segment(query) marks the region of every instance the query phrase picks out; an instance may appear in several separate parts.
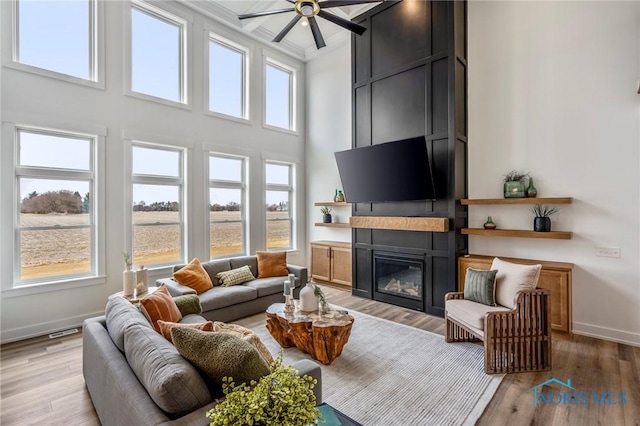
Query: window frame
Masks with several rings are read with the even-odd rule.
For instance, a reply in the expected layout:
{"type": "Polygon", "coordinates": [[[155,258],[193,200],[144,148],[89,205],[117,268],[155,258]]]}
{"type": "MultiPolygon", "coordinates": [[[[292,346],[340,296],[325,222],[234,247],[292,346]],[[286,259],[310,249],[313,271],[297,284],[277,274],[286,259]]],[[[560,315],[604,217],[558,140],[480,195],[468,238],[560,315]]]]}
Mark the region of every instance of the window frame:
{"type": "Polygon", "coordinates": [[[263,194],[264,198],[263,204],[265,224],[265,250],[270,251],[293,251],[297,250],[295,228],[295,207],[294,203],[295,195],[295,164],[290,162],[273,160],[264,160],[263,173],[264,185],[265,189],[263,194]],[[268,219],[267,214],[266,204],[267,206],[266,195],[267,191],[284,191],[288,192],[288,219],[268,219]],[[289,221],[289,227],[290,243],[288,247],[275,249],[269,249],[268,244],[268,237],[267,222],[274,222],[285,221],[289,221]],[[288,166],[289,169],[288,174],[289,183],[287,185],[267,183],[266,170],[269,164],[281,166],[288,166]]]}
{"type": "MultiPolygon", "coordinates": [[[[130,156],[130,165],[129,198],[126,209],[127,208],[130,226],[130,237],[127,246],[133,263],[132,267],[141,266],[135,263],[135,228],[142,226],[156,226],[179,225],[180,231],[180,257],[177,263],[185,263],[187,252],[187,232],[188,228],[187,223],[187,180],[185,175],[187,167],[186,165],[187,155],[186,149],[182,147],[139,140],[131,140],[128,148],[130,156]],[[178,212],[178,222],[164,222],[156,224],[135,224],[133,220],[133,186],[139,184],[143,185],[166,186],[178,186],[178,197],[180,208],[178,212]],[[152,149],[179,153],[179,176],[175,177],[158,175],[138,174],[134,174],[133,147],[139,147],[147,149],[152,149]]],[[[166,262],[151,264],[143,264],[150,270],[155,270],[169,267],[176,264],[175,260],[166,262]]]]}
{"type": "MultiPolygon", "coordinates": [[[[212,188],[231,189],[241,189],[241,195],[242,205],[241,212],[241,219],[232,221],[213,221],[210,217],[210,208],[207,208],[207,220],[209,232],[208,234],[208,251],[210,260],[248,256],[249,234],[249,225],[247,219],[247,213],[249,208],[248,183],[249,158],[242,156],[234,155],[218,152],[210,151],[206,161],[210,165],[210,157],[216,157],[226,159],[240,160],[242,165],[241,174],[242,178],[241,182],[225,180],[210,179],[210,173],[209,166],[207,166],[207,179],[209,192],[212,188]],[[211,243],[210,239],[211,231],[211,225],[214,223],[238,223],[242,223],[242,238],[243,252],[230,255],[224,255],[215,257],[211,257],[211,243]]],[[[209,202],[205,205],[209,206],[211,201],[209,196],[209,202]]]]}
{"type": "Polygon", "coordinates": [[[190,82],[190,66],[189,62],[192,56],[190,52],[190,45],[188,38],[191,31],[191,24],[192,18],[176,11],[169,5],[163,3],[161,8],[141,0],[130,0],[124,9],[125,17],[125,46],[124,50],[125,56],[125,83],[124,94],[131,97],[175,107],[191,110],[191,98],[189,94],[190,82]],[[133,91],[133,52],[132,48],[133,40],[133,26],[132,13],[134,9],[180,28],[179,53],[179,76],[180,100],[176,101],[149,94],[133,91]]]}
{"type": "Polygon", "coordinates": [[[4,52],[2,56],[3,66],[37,75],[80,85],[105,90],[105,59],[104,2],[97,0],[89,0],[89,47],[89,79],[87,79],[25,63],[19,62],[19,0],[1,2],[2,13],[10,16],[10,25],[6,25],[2,32],[2,48],[4,52]]]}
{"type": "Polygon", "coordinates": [[[216,32],[211,30],[205,30],[205,43],[204,65],[205,69],[204,76],[204,111],[206,115],[230,120],[246,124],[250,124],[251,113],[250,112],[250,76],[251,56],[252,50],[248,47],[233,41],[228,38],[222,36],[216,32]],[[242,85],[242,116],[239,117],[211,110],[210,105],[210,45],[211,41],[231,50],[236,51],[243,54],[242,85]]]}
{"type": "Polygon", "coordinates": [[[294,135],[298,135],[297,99],[298,93],[297,89],[298,71],[296,67],[286,64],[270,56],[263,56],[263,110],[262,119],[264,128],[294,135]],[[285,128],[267,123],[267,66],[273,67],[289,74],[289,128],[285,128]]]}

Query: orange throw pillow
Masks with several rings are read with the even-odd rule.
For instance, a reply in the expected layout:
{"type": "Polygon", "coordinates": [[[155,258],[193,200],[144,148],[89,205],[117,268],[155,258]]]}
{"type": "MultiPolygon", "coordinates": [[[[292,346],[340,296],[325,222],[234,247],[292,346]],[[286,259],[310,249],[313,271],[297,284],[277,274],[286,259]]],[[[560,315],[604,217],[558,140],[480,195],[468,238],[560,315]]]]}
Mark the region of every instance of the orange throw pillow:
{"type": "Polygon", "coordinates": [[[289,272],[286,266],[286,251],[278,252],[272,252],[256,251],[257,258],[259,278],[287,276],[289,272]]]}
{"type": "Polygon", "coordinates": [[[142,309],[156,331],[160,333],[160,329],[157,323],[160,320],[171,322],[177,322],[182,319],[182,315],[171,295],[169,293],[164,284],[163,284],[153,293],[142,298],[140,302],[141,309],[142,309]]]}
{"type": "Polygon", "coordinates": [[[183,323],[167,322],[162,320],[158,320],[158,324],[160,329],[160,333],[168,340],[173,343],[172,341],[171,330],[175,327],[181,327],[197,329],[203,331],[213,332],[213,321],[208,321],[204,323],[183,323]]]}
{"type": "Polygon", "coordinates": [[[195,290],[198,295],[212,288],[213,284],[209,275],[204,268],[201,263],[196,257],[189,264],[174,273],[173,276],[176,281],[181,284],[189,287],[195,290]]]}

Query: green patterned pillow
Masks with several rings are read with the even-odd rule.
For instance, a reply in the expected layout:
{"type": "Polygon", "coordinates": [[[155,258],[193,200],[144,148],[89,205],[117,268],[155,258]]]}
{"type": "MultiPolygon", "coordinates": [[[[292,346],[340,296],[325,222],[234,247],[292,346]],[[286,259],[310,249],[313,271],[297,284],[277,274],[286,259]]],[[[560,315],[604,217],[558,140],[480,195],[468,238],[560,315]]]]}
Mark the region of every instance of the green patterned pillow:
{"type": "Polygon", "coordinates": [[[245,266],[227,271],[220,272],[216,274],[216,278],[217,278],[221,286],[226,287],[244,283],[255,279],[254,275],[252,274],[249,266],[245,264],[245,266]]]}
{"type": "Polygon", "coordinates": [[[464,290],[464,299],[491,306],[496,306],[495,293],[495,285],[497,270],[492,270],[488,271],[484,270],[476,270],[469,267],[466,272],[464,290]]]}

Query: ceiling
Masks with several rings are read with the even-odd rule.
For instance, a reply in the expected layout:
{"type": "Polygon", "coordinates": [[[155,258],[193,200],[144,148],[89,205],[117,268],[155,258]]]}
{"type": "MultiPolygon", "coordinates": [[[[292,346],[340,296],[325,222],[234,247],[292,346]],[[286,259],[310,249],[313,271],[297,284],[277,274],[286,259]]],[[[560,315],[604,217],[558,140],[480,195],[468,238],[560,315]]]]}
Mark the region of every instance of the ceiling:
{"type": "MultiPolygon", "coordinates": [[[[284,0],[181,0],[189,7],[226,25],[241,31],[253,38],[263,42],[300,60],[307,61],[316,57],[324,51],[330,50],[332,46],[340,45],[350,38],[351,32],[322,18],[316,19],[327,45],[325,48],[318,50],[309,27],[303,27],[299,22],[280,43],[273,43],[272,40],[289,22],[295,15],[294,11],[270,16],[247,19],[240,21],[236,15],[279,9],[290,8],[294,5],[284,0]]],[[[380,3],[370,3],[368,4],[339,7],[328,9],[329,12],[348,20],[349,20],[380,3]]]]}

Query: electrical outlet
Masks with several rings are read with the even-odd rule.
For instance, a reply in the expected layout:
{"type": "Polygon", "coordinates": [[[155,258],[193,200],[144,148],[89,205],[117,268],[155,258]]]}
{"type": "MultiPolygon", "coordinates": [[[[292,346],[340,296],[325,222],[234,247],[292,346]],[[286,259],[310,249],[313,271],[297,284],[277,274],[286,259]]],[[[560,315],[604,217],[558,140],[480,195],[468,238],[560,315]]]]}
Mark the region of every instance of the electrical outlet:
{"type": "Polygon", "coordinates": [[[621,257],[620,248],[603,247],[600,247],[596,248],[596,256],[603,257],[619,258],[621,257]]]}

